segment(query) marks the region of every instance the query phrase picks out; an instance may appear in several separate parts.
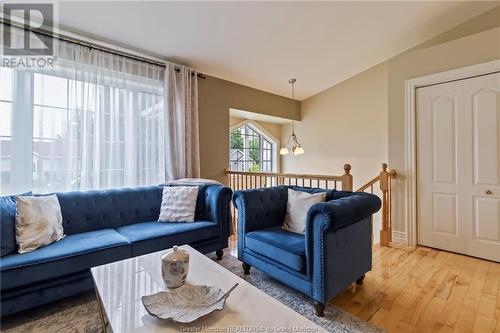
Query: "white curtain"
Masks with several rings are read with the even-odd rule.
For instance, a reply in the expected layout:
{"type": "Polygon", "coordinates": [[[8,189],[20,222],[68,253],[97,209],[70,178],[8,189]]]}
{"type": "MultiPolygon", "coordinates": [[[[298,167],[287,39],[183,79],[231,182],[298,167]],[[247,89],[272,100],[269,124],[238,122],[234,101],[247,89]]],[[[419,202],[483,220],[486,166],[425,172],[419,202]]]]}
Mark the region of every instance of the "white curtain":
{"type": "Polygon", "coordinates": [[[165,138],[166,158],[165,164],[166,168],[166,179],[170,180],[191,177],[196,178],[200,176],[198,117],[197,74],[194,70],[181,66],[177,66],[173,64],[166,65],[164,80],[165,86],[164,93],[165,115],[166,130],[168,134],[165,138]]]}
{"type": "Polygon", "coordinates": [[[64,77],[68,78],[68,105],[82,111],[68,112],[67,127],[66,156],[64,166],[67,178],[64,183],[76,184],[77,189],[91,189],[156,184],[164,180],[164,150],[162,145],[165,134],[163,107],[163,70],[160,66],[73,44],[65,43],[59,49],[60,69],[64,77]]]}
{"type": "Polygon", "coordinates": [[[3,68],[0,72],[1,99],[0,116],[1,193],[12,193],[31,189],[35,192],[44,192],[95,189],[156,184],[165,181],[165,156],[168,150],[164,146],[167,133],[164,103],[163,99],[165,67],[62,41],[56,40],[57,61],[54,68],[15,69],[3,68]],[[21,186],[19,181],[24,179],[30,182],[21,186]]]}
{"type": "MultiPolygon", "coordinates": [[[[56,39],[54,43],[57,60],[53,68],[0,68],[0,194],[17,193],[30,190],[40,193],[59,191],[81,190],[157,184],[169,180],[187,177],[199,177],[200,167],[199,159],[197,81],[196,72],[188,68],[171,64],[160,66],[56,39]]],[[[21,41],[23,34],[19,29],[12,29],[19,34],[13,36],[21,41]]]]}

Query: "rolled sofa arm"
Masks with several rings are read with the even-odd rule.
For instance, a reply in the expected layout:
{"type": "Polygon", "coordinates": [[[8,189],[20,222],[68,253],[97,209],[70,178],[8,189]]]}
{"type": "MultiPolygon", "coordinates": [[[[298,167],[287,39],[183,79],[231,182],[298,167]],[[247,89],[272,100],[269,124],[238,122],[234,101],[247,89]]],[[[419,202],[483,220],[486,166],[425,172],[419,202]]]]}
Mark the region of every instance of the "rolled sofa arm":
{"type": "Polygon", "coordinates": [[[355,192],[351,193],[339,193],[336,199],[326,202],[313,205],[308,212],[306,222],[306,256],[308,260],[308,272],[312,277],[312,298],[321,303],[325,303],[371,269],[371,240],[372,230],[370,216],[379,210],[381,206],[381,200],[375,195],[355,192]]]}
{"type": "Polygon", "coordinates": [[[353,223],[361,220],[377,212],[381,207],[381,201],[379,197],[372,194],[360,192],[355,192],[330,201],[313,205],[308,212],[306,222],[306,230],[311,230],[318,223],[322,224],[320,229],[324,231],[334,231],[353,223]]]}
{"type": "Polygon", "coordinates": [[[229,187],[217,185],[207,186],[205,193],[205,217],[210,220],[218,224],[221,232],[220,236],[227,239],[229,235],[229,229],[228,229],[230,221],[230,210],[229,206],[231,201],[232,191],[229,187]]]}

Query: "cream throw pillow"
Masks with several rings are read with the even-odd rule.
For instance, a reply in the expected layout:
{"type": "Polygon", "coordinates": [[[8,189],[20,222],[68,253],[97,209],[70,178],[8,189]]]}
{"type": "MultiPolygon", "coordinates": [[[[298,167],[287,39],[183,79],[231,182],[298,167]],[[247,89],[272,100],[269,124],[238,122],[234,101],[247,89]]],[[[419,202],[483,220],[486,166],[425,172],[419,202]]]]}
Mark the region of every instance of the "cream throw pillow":
{"type": "Polygon", "coordinates": [[[61,239],[65,236],[63,232],[61,208],[56,194],[52,195],[39,197],[25,196],[18,196],[17,201],[15,226],[16,230],[16,241],[18,245],[18,252],[22,254],[52,243],[61,239]]]}
{"type": "Polygon", "coordinates": [[[199,186],[164,186],[163,191],[159,220],[159,222],[193,222],[194,220],[199,186]]]}
{"type": "Polygon", "coordinates": [[[305,234],[307,212],[311,206],[317,203],[324,202],[326,197],[326,192],[316,193],[313,194],[301,191],[296,191],[288,189],[287,211],[282,229],[291,232],[301,234],[305,234]]]}

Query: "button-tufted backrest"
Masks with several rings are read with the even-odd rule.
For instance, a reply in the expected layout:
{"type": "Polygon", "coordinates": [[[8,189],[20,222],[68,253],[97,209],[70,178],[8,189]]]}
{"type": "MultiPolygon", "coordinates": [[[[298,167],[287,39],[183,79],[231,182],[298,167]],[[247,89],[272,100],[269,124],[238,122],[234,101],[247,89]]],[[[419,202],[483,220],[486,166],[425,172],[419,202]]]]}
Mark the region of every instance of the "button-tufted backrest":
{"type": "Polygon", "coordinates": [[[238,210],[238,223],[244,223],[238,226],[246,232],[276,226],[282,225],[287,211],[287,189],[283,186],[275,187],[236,191],[233,196],[233,200],[238,210]]]}
{"type": "Polygon", "coordinates": [[[327,191],[326,192],[326,196],[325,201],[327,201],[334,200],[336,195],[339,191],[337,191],[332,189],[324,190],[326,189],[316,188],[312,188],[297,186],[282,186],[296,191],[300,191],[310,193],[318,193],[327,191]]]}
{"type": "Polygon", "coordinates": [[[141,187],[117,189],[74,192],[56,193],[60,203],[63,220],[64,234],[74,234],[89,231],[108,228],[114,228],[125,225],[142,222],[153,221],[158,220],[162,197],[162,188],[159,186],[141,187]]]}

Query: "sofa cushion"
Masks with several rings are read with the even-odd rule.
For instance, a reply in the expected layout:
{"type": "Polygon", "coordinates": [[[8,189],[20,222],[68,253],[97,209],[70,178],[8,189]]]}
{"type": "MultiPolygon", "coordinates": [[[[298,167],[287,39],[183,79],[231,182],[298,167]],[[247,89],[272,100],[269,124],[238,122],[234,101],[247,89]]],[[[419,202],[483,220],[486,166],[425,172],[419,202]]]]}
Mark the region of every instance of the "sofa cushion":
{"type": "Polygon", "coordinates": [[[34,197],[32,196],[19,196],[16,200],[16,241],[18,245],[18,253],[26,253],[60,240],[65,237],[62,225],[62,218],[61,211],[58,199],[56,195],[49,195],[47,196],[34,197]]]}
{"type": "Polygon", "coordinates": [[[198,186],[178,186],[174,187],[170,186],[165,186],[163,189],[163,193],[159,217],[158,221],[163,222],[193,222],[195,217],[195,212],[198,194],[198,186]]]}
{"type": "MultiPolygon", "coordinates": [[[[16,195],[9,196],[4,196],[0,197],[0,257],[16,252],[17,247],[15,235],[15,226],[16,204],[16,195]]],[[[27,196],[31,195],[31,191],[20,195],[27,196]]]]}
{"type": "Polygon", "coordinates": [[[250,232],[245,235],[245,246],[252,251],[269,258],[286,266],[297,271],[304,272],[306,271],[305,249],[305,236],[283,230],[279,227],[274,227],[261,230],[250,232]]]}
{"type": "Polygon", "coordinates": [[[324,202],[326,197],[325,192],[313,193],[308,193],[301,191],[296,191],[288,188],[287,212],[283,226],[283,230],[305,235],[305,230],[307,213],[310,207],[315,204],[320,202],[324,202]]]}
{"type": "Polygon", "coordinates": [[[161,222],[153,221],[151,222],[139,223],[121,227],[116,230],[131,242],[131,246],[132,256],[140,255],[169,248],[175,245],[182,245],[217,237],[219,228],[217,223],[209,221],[198,221],[186,223],[178,222],[173,223],[169,222],[161,222]]]}
{"type": "MultiPolygon", "coordinates": [[[[205,185],[194,185],[198,187],[198,192],[195,211],[195,221],[198,220],[205,220],[208,218],[205,216],[205,212],[206,204],[205,204],[207,193],[207,188],[211,186],[215,186],[212,184],[209,184],[205,185]]],[[[183,184],[185,185],[168,185],[162,184],[161,187],[168,186],[191,186],[189,185],[183,184]]]]}
{"type": "Polygon", "coordinates": [[[114,229],[103,229],[101,230],[88,232],[67,236],[59,241],[25,254],[13,254],[3,257],[0,263],[1,290],[4,290],[74,273],[100,265],[130,257],[130,245],[128,240],[114,229]]]}

